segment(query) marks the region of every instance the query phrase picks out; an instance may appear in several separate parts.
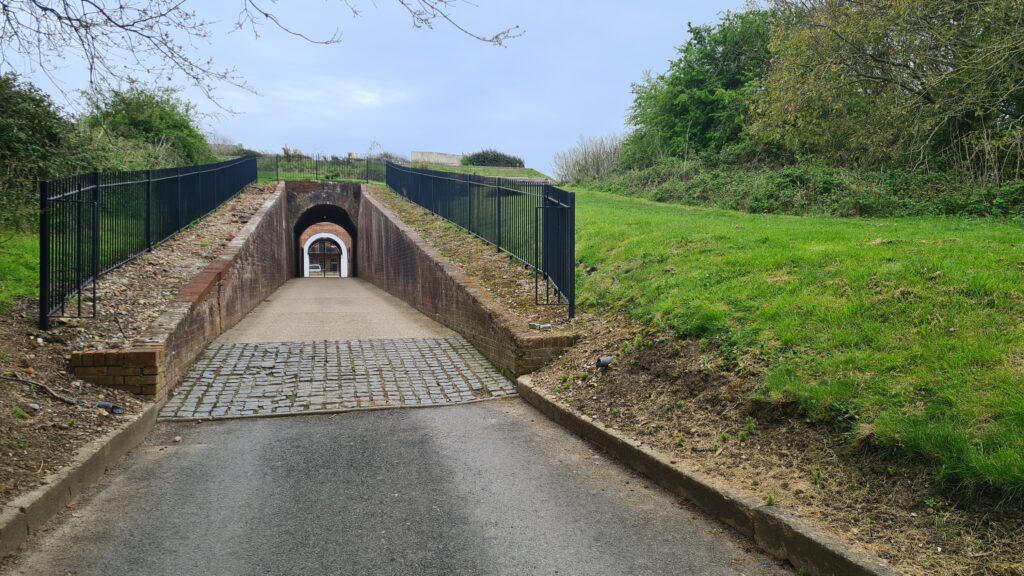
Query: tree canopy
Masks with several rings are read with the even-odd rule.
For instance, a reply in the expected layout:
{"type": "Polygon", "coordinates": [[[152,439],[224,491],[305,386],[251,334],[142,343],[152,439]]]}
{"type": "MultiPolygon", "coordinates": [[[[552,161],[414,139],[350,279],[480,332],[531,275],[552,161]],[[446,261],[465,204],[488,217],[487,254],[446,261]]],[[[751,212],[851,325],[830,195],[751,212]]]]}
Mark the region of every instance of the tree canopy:
{"type": "Polygon", "coordinates": [[[684,157],[708,151],[717,152],[740,139],[748,122],[748,103],[751,96],[761,86],[770,59],[771,21],[772,15],[769,11],[756,10],[742,13],[727,13],[718,25],[688,26],[690,40],[678,48],[679,58],[671,62],[667,72],[654,76],[648,75],[645,81],[633,87],[634,101],[627,120],[636,130],[627,138],[623,151],[624,161],[634,165],[646,163],[661,155],[684,157]]]}
{"type": "Polygon", "coordinates": [[[846,168],[955,172],[987,185],[1021,178],[1024,167],[1024,3],[1016,0],[771,0],[767,8],[727,14],[715,25],[689,26],[690,37],[666,71],[634,86],[634,101],[627,120],[633,129],[622,149],[624,167],[647,167],[662,157],[733,159],[770,158],[783,163],[808,157],[846,168]]]}
{"type": "Polygon", "coordinates": [[[1020,178],[1024,151],[1024,4],[1017,0],[775,0],[774,5],[784,25],[777,27],[772,45],[773,63],[755,107],[759,132],[801,153],[820,155],[832,162],[864,166],[890,165],[906,168],[954,169],[987,183],[1020,178]]]}

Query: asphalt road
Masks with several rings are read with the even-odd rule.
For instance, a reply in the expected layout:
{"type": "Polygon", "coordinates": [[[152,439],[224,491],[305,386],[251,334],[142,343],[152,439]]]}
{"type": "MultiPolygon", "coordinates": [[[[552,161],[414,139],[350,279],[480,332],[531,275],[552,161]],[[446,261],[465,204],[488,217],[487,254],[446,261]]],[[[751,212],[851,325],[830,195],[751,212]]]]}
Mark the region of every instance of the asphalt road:
{"type": "Polygon", "coordinates": [[[745,551],[728,532],[598,453],[516,399],[460,406],[215,422],[160,424],[147,442],[91,491],[73,514],[66,514],[7,570],[18,575],[389,575],[720,575],[789,574],[759,553],[745,551]]]}

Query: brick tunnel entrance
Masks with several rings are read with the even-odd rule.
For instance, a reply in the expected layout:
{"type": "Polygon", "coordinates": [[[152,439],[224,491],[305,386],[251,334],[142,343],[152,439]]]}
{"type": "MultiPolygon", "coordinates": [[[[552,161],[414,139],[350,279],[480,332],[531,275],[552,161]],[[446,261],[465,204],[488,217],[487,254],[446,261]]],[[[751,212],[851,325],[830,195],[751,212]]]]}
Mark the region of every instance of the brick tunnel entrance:
{"type": "Polygon", "coordinates": [[[296,254],[294,275],[300,277],[329,277],[342,278],[356,275],[356,253],[357,232],[354,222],[345,209],[333,204],[319,204],[306,209],[298,218],[294,227],[294,247],[296,254]]]}

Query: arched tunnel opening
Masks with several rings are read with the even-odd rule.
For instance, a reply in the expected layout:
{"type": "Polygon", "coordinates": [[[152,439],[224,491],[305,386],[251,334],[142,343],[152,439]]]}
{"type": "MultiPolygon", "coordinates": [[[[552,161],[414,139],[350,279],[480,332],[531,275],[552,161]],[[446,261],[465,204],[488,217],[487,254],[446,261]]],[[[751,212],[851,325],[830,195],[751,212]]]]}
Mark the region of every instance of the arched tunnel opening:
{"type": "Polygon", "coordinates": [[[299,216],[293,229],[295,258],[294,276],[301,277],[319,276],[324,277],[343,277],[356,276],[358,271],[356,254],[358,239],[357,228],[347,211],[337,205],[327,204],[320,204],[308,208],[299,216]]]}

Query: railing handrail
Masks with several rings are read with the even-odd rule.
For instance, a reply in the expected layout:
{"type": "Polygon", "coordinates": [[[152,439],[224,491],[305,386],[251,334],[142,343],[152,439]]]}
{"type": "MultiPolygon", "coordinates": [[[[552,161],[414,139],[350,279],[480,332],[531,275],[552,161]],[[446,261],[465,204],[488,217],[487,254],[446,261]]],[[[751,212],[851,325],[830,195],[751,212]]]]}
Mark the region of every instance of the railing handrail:
{"type": "MultiPolygon", "coordinates": [[[[257,156],[247,156],[236,159],[227,160],[217,163],[189,166],[163,168],[146,170],[102,171],[97,172],[101,178],[100,187],[119,185],[131,185],[176,179],[180,176],[202,174],[208,173],[240,164],[257,156]],[[159,172],[171,170],[184,170],[193,168],[208,168],[207,170],[186,172],[178,174],[172,174],[145,179],[124,181],[120,180],[114,181],[106,181],[113,175],[130,174],[150,172],[159,172]]],[[[49,197],[50,200],[59,200],[66,196],[92,189],[95,185],[91,184],[68,192],[49,197]]],[[[51,182],[84,177],[92,172],[86,172],[51,178],[46,181],[51,182]]]]}

